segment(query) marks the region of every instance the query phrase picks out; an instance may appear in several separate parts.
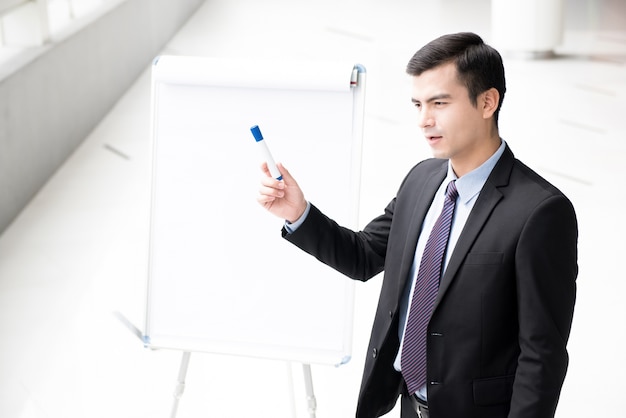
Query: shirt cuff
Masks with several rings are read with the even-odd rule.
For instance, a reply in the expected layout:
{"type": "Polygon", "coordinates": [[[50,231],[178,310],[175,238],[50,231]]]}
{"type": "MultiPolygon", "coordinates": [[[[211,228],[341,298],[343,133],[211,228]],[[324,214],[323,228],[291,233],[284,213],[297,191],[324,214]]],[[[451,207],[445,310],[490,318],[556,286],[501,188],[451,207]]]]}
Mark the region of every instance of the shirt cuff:
{"type": "Polygon", "coordinates": [[[299,219],[292,223],[285,221],[285,225],[284,226],[287,232],[290,234],[296,231],[302,224],[306,219],[310,211],[311,205],[307,200],[307,204],[306,208],[304,212],[299,219]]]}

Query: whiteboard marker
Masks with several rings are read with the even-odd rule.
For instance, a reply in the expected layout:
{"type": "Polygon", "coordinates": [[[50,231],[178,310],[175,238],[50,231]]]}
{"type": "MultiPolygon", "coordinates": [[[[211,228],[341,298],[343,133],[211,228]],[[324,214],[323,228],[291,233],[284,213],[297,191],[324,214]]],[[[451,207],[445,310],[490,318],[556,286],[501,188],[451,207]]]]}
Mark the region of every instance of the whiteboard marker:
{"type": "Polygon", "coordinates": [[[275,163],[268,147],[262,135],[259,127],[256,125],[250,128],[250,129],[255,139],[261,150],[262,155],[268,166],[270,173],[274,178],[278,180],[282,180],[282,176],[276,167],[275,163]]]}

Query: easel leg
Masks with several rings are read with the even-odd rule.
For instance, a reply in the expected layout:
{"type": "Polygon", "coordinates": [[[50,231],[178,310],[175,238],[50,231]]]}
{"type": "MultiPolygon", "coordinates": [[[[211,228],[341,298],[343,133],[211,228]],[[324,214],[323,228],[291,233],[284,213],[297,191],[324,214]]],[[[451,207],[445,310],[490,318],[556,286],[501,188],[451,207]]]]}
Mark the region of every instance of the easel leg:
{"type": "Polygon", "coordinates": [[[292,363],[288,361],[285,363],[286,365],[287,376],[289,391],[291,417],[297,417],[297,413],[295,397],[294,383],[293,374],[293,370],[292,363]]]}
{"type": "Polygon", "coordinates": [[[313,384],[312,377],[311,368],[310,364],[303,364],[303,370],[305,386],[309,416],[311,418],[316,418],[316,400],[313,389],[313,384]]]}
{"type": "Polygon", "coordinates": [[[178,379],[174,394],[174,399],[172,408],[171,413],[171,418],[176,418],[178,406],[180,399],[181,398],[185,388],[185,381],[191,353],[187,351],[183,352],[180,368],[179,371],[178,379]]]}

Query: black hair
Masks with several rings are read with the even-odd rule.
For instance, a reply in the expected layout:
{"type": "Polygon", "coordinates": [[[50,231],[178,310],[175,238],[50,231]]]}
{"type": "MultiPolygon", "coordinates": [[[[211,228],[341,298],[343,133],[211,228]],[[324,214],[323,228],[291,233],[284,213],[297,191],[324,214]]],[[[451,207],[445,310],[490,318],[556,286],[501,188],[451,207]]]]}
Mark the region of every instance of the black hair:
{"type": "Polygon", "coordinates": [[[497,126],[499,112],[506,92],[505,74],[501,55],[492,47],[484,43],[481,37],[476,34],[468,32],[463,32],[442,36],[430,42],[417,51],[410,60],[406,69],[407,73],[412,76],[418,76],[426,71],[450,62],[455,63],[459,80],[466,86],[471,103],[477,106],[477,96],[493,87],[499,92],[500,98],[497,108],[494,114],[494,119],[497,126]]]}

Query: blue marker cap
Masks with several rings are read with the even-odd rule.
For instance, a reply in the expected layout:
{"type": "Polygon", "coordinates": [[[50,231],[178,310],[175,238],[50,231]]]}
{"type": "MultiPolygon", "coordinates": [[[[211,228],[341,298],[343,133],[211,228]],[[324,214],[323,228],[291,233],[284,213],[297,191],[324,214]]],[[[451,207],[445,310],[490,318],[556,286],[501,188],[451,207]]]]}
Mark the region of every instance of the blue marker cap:
{"type": "Polygon", "coordinates": [[[250,128],[250,129],[257,143],[258,142],[264,140],[259,127],[256,125],[250,128]]]}

